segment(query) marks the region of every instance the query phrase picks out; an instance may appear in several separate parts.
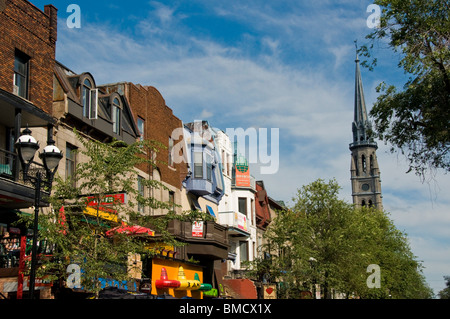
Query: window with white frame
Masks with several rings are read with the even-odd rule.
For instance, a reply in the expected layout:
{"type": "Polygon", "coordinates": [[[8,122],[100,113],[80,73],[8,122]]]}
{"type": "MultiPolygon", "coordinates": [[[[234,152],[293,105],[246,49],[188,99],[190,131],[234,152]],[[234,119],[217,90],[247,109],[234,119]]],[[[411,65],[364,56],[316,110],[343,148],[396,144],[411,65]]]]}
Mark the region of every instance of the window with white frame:
{"type": "Polygon", "coordinates": [[[76,175],[75,177],[76,169],[76,161],[77,147],[74,146],[68,143],[66,145],[66,150],[65,154],[66,158],[66,180],[70,180],[71,183],[74,188],[76,185],[76,175]]]}
{"type": "Polygon", "coordinates": [[[81,95],[83,108],[83,116],[92,119],[97,119],[98,101],[98,89],[93,88],[92,82],[87,78],[82,83],[81,91],[81,95]]]}
{"type": "Polygon", "coordinates": [[[170,138],[169,136],[168,156],[168,165],[173,167],[173,161],[172,152],[174,144],[174,142],[171,136],[170,138]]]}
{"type": "Polygon", "coordinates": [[[118,98],[114,98],[112,105],[112,116],[113,128],[113,132],[117,134],[120,134],[121,120],[121,104],[118,98]]]}
{"type": "Polygon", "coordinates": [[[247,198],[245,197],[239,197],[238,200],[238,211],[243,214],[247,216],[247,198]]]}
{"type": "Polygon", "coordinates": [[[138,117],[137,122],[138,129],[140,137],[140,141],[143,141],[145,137],[144,134],[144,127],[145,122],[142,118],[138,117]]]}
{"type": "Polygon", "coordinates": [[[212,164],[213,160],[211,155],[207,154],[206,155],[206,176],[208,181],[212,181],[212,164]]]}
{"type": "Polygon", "coordinates": [[[203,153],[201,152],[194,152],[194,178],[203,178],[203,153]]]}

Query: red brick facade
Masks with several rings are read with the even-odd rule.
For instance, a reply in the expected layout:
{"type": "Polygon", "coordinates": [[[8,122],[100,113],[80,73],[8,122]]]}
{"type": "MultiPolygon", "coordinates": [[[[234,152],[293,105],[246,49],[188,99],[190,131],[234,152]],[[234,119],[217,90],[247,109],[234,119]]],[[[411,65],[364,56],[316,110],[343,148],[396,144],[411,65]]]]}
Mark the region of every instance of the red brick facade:
{"type": "Polygon", "coordinates": [[[48,113],[52,113],[53,78],[53,71],[55,55],[55,48],[57,37],[57,10],[54,6],[50,5],[45,6],[45,13],[29,2],[24,0],[0,0],[0,89],[13,93],[14,64],[15,52],[18,50],[26,55],[30,58],[29,63],[28,100],[41,109],[48,113]]]}
{"type": "MultiPolygon", "coordinates": [[[[103,87],[107,91],[114,91],[123,92],[129,103],[135,122],[138,123],[138,117],[144,121],[144,139],[150,141],[156,141],[162,144],[165,148],[159,151],[156,158],[158,169],[161,177],[161,181],[165,182],[181,190],[181,183],[187,173],[187,167],[185,163],[175,164],[168,166],[169,152],[169,138],[174,130],[178,128],[182,129],[182,121],[174,115],[172,110],[165,104],[165,100],[157,89],[151,86],[144,86],[127,82],[122,83],[114,84],[103,87]]],[[[148,168],[140,168],[151,174],[148,168]]],[[[173,140],[175,146],[180,140],[173,140]]],[[[182,138],[182,133],[177,136],[182,138]]]]}
{"type": "Polygon", "coordinates": [[[257,181],[256,184],[255,205],[256,221],[257,227],[260,229],[265,230],[268,226],[271,220],[269,200],[264,185],[263,181],[257,181]]]}

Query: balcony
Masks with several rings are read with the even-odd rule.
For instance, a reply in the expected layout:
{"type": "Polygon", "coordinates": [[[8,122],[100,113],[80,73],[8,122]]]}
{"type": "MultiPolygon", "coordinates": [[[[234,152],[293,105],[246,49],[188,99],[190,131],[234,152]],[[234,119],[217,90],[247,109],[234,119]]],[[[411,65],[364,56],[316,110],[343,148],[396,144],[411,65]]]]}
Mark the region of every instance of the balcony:
{"type": "MultiPolygon", "coordinates": [[[[34,205],[34,201],[35,191],[33,185],[29,182],[24,182],[23,179],[22,171],[16,172],[17,168],[20,164],[17,154],[0,148],[0,201],[2,207],[10,209],[18,209],[27,208],[34,205]]],[[[38,170],[45,174],[45,169],[40,163],[33,162],[29,170],[29,175],[35,175],[38,170]]],[[[49,204],[43,201],[41,203],[42,206],[46,206],[49,204]]]]}
{"type": "Polygon", "coordinates": [[[191,193],[200,196],[209,195],[213,193],[213,186],[212,182],[206,179],[202,179],[188,178],[186,181],[186,190],[191,193]]]}
{"type": "MultiPolygon", "coordinates": [[[[0,146],[10,149],[7,145],[13,143],[20,134],[20,131],[26,126],[32,128],[36,127],[49,128],[55,123],[55,119],[49,114],[29,101],[4,90],[0,88],[0,108],[2,115],[0,118],[0,146]]],[[[18,209],[27,208],[34,205],[34,187],[28,183],[24,183],[21,175],[18,157],[16,153],[4,149],[0,149],[0,208],[5,209],[18,209]]],[[[32,170],[43,169],[42,165],[35,163],[30,168],[30,174],[33,174],[32,170]]],[[[50,138],[52,130],[48,129],[50,138]]]]}
{"type": "Polygon", "coordinates": [[[228,227],[228,234],[233,237],[249,237],[250,233],[248,229],[247,219],[246,215],[239,212],[229,211],[227,212],[219,212],[219,222],[220,224],[228,227]]]}
{"type": "Polygon", "coordinates": [[[228,236],[226,227],[211,221],[204,221],[202,229],[199,231],[194,231],[192,222],[188,221],[170,220],[167,230],[179,240],[188,244],[181,248],[180,254],[185,259],[190,258],[186,255],[193,255],[202,256],[211,259],[226,259],[228,255],[228,236]]]}
{"type": "Polygon", "coordinates": [[[250,182],[249,186],[236,186],[236,179],[234,175],[232,178],[232,182],[231,186],[234,188],[250,189],[255,191],[256,189],[256,182],[255,178],[251,175],[250,176],[250,182]]]}

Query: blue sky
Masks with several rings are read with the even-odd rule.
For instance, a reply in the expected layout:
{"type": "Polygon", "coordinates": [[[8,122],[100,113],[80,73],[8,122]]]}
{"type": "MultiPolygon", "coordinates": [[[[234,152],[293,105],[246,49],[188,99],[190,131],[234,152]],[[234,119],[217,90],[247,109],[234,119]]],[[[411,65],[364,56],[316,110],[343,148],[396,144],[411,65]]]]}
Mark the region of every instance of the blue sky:
{"type": "MultiPolygon", "coordinates": [[[[325,179],[336,178],[342,187],[341,198],[351,202],[349,144],[352,138],[355,56],[354,40],[361,44],[366,44],[365,35],[371,31],[365,23],[370,14],[366,11],[370,1],[332,0],[306,1],[293,0],[283,1],[268,0],[233,1],[200,0],[180,1],[56,1],[52,3],[59,9],[57,59],[76,72],[90,71],[98,84],[127,81],[156,87],[177,116],[184,122],[205,119],[217,128],[280,128],[280,168],[276,174],[260,175],[257,165],[251,166],[252,174],[258,179],[263,179],[271,197],[290,203],[298,188],[319,178],[325,179]],[[70,3],[79,4],[81,11],[81,28],[68,28],[66,21],[71,13],[65,12],[70,3]]],[[[388,153],[389,147],[379,141],[378,157],[381,173],[384,206],[399,229],[407,232],[413,253],[424,263],[427,281],[436,293],[445,287],[443,276],[450,275],[450,219],[449,176],[436,171],[424,182],[414,175],[406,174],[407,166],[402,155],[388,153]]],[[[405,79],[403,71],[397,68],[398,56],[381,43],[374,52],[378,59],[378,65],[373,72],[362,69],[366,103],[370,109],[377,97],[375,87],[382,81],[400,86],[405,79]]],[[[40,9],[50,1],[32,0],[40,9]]]]}

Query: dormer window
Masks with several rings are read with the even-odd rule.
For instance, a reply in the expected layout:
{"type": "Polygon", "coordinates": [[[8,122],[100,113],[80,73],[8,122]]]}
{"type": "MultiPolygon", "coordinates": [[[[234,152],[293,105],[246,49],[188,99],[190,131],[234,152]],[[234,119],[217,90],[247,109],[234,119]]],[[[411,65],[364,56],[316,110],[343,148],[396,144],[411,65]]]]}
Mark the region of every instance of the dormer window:
{"type": "Polygon", "coordinates": [[[82,84],[81,89],[81,96],[83,108],[83,116],[92,119],[97,119],[98,101],[98,89],[93,88],[92,82],[89,78],[85,78],[82,84]]]}
{"type": "Polygon", "coordinates": [[[113,128],[113,132],[117,134],[120,134],[121,120],[121,108],[122,108],[120,100],[116,97],[117,98],[114,98],[112,105],[112,116],[113,128]]]}

